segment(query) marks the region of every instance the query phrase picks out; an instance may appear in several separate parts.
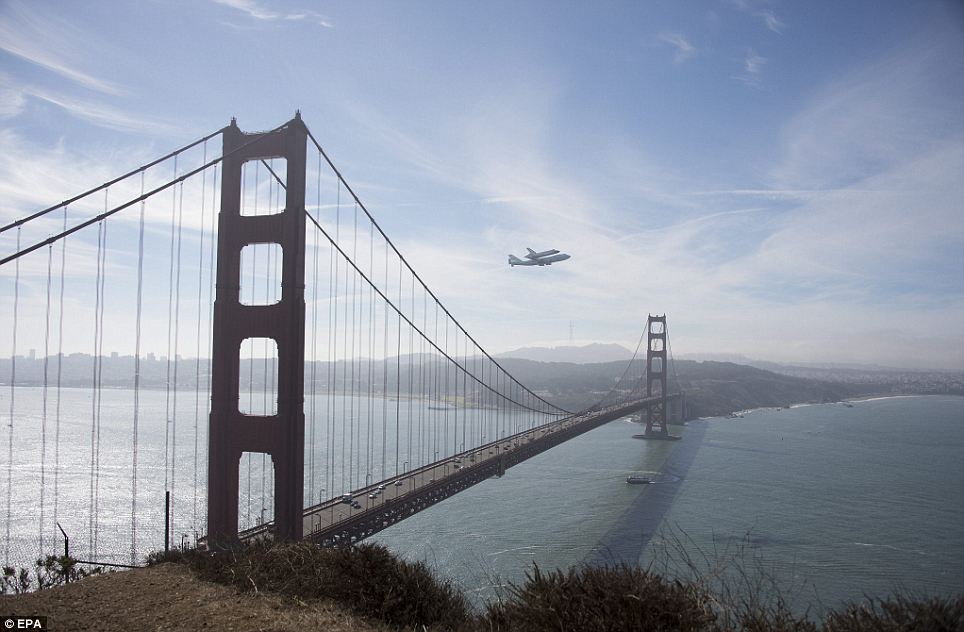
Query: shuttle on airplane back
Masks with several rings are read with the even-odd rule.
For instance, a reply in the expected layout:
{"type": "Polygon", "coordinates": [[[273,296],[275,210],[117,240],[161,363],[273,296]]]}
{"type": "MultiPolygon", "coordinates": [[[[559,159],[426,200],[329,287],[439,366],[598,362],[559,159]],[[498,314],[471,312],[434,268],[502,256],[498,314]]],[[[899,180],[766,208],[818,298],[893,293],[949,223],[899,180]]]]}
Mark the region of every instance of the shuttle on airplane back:
{"type": "Polygon", "coordinates": [[[518,265],[525,266],[548,266],[554,263],[569,259],[570,255],[562,253],[558,250],[552,249],[546,251],[536,252],[530,248],[526,248],[528,253],[523,260],[511,254],[507,256],[510,268],[518,265]]]}

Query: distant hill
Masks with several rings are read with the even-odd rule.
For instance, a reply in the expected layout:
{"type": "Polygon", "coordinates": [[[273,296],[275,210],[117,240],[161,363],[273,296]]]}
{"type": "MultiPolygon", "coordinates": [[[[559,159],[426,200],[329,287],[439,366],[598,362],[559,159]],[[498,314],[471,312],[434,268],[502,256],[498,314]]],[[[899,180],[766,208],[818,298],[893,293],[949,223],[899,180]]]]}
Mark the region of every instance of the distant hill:
{"type": "MultiPolygon", "coordinates": [[[[725,362],[675,361],[675,369],[669,380],[669,390],[674,392],[677,379],[685,392],[689,417],[716,416],[750,408],[784,406],[806,402],[830,402],[863,395],[892,393],[895,387],[888,384],[844,384],[784,375],[748,366],[725,362]]],[[[547,394],[550,401],[570,410],[579,410],[595,403],[615,384],[626,368],[626,361],[593,364],[547,363],[508,358],[501,362],[508,371],[533,390],[547,394]]]]}
{"type": "Polygon", "coordinates": [[[622,361],[627,361],[632,358],[633,352],[620,344],[593,343],[585,346],[531,347],[526,347],[503,353],[495,356],[501,358],[511,358],[528,360],[540,362],[565,362],[579,364],[600,363],[622,361]]]}
{"type": "MultiPolygon", "coordinates": [[[[964,394],[964,374],[869,372],[850,369],[807,369],[782,367],[779,372],[727,362],[675,360],[668,375],[670,392],[677,390],[676,382],[684,389],[689,417],[724,415],[733,411],[766,406],[783,406],[805,402],[829,402],[865,395],[908,394],[964,394]]],[[[348,361],[306,363],[306,390],[321,395],[332,392],[360,392],[382,395],[387,386],[389,395],[411,394],[425,399],[439,398],[439,393],[473,397],[474,386],[437,355],[410,355],[373,361],[362,358],[348,361]],[[366,370],[355,371],[356,363],[366,370]]],[[[575,349],[582,362],[544,361],[507,357],[499,358],[500,364],[523,384],[553,404],[572,411],[581,410],[602,400],[626,372],[630,352],[618,345],[593,345],[543,350],[565,354],[575,349]],[[607,352],[627,356],[622,359],[605,362],[588,362],[584,359],[602,357],[607,352]]],[[[62,366],[48,367],[48,381],[62,368],[61,384],[66,387],[90,387],[93,357],[84,353],[64,356],[62,366]]],[[[131,356],[105,356],[100,368],[103,386],[110,388],[132,388],[135,362],[131,356]]],[[[241,390],[262,391],[276,378],[276,366],[261,359],[241,359],[241,390]]],[[[207,359],[179,358],[176,364],[177,386],[181,389],[205,388],[209,379],[207,359]]],[[[175,365],[149,354],[140,361],[140,384],[142,388],[165,388],[175,365]]],[[[37,386],[44,384],[44,359],[18,356],[16,368],[17,386],[37,386]]],[[[10,359],[0,358],[0,385],[11,372],[10,359]]],[[[468,367],[476,366],[478,357],[463,359],[468,367]]],[[[643,358],[637,360],[633,375],[638,377],[643,358]]]]}

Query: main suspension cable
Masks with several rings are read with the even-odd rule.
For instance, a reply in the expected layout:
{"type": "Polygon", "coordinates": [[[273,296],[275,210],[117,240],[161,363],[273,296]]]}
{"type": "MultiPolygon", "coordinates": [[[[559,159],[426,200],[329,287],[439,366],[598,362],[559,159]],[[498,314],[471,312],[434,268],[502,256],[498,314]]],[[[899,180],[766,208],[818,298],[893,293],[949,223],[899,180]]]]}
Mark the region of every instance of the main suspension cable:
{"type": "Polygon", "coordinates": [[[101,190],[108,188],[137,173],[143,173],[148,169],[202,143],[222,133],[226,128],[221,128],[191,143],[173,151],[153,161],[82,193],[23,218],[19,219],[0,228],[0,234],[12,228],[20,226],[60,208],[65,208],[71,204],[101,190]]]}
{"type": "MultiPolygon", "coordinates": [[[[200,166],[176,178],[118,206],[86,220],[49,238],[35,243],[28,247],[21,249],[18,239],[17,252],[0,259],[0,266],[17,259],[46,245],[53,243],[89,226],[97,223],[156,194],[168,189],[205,170],[220,163],[225,159],[244,150],[249,146],[258,141],[257,137],[237,147],[231,151],[200,166]]],[[[264,134],[272,134],[286,127],[289,123],[286,123],[264,134]]],[[[60,204],[51,208],[60,208],[60,204]]],[[[104,188],[102,184],[97,190],[104,188]]]]}
{"type": "MultiPolygon", "coordinates": [[[[355,201],[379,232],[401,261],[416,278],[426,291],[437,301],[444,312],[453,322],[476,346],[491,361],[505,371],[501,364],[486,352],[483,348],[448,311],[438,298],[416,272],[377,222],[328,156],[310,130],[306,128],[307,136],[315,146],[318,151],[324,158],[341,183],[352,196],[355,201]]],[[[566,411],[548,402],[523,385],[506,371],[507,375],[516,383],[533,396],[554,408],[571,415],[571,411],[566,411]]]]}
{"type": "MultiPolygon", "coordinates": [[[[330,235],[312,215],[306,211],[307,216],[315,226],[322,233],[332,246],[360,277],[373,288],[388,306],[410,327],[414,328],[416,332],[427,340],[432,347],[451,363],[463,371],[468,370],[455,359],[440,347],[432,340],[407,317],[401,311],[347,255],[337,242],[335,238],[330,235]]],[[[504,397],[501,393],[495,392],[497,396],[503,397],[511,403],[526,409],[531,408],[512,398],[504,397]]],[[[548,414],[555,415],[567,415],[572,414],[557,407],[552,407],[563,412],[548,414]]],[[[478,384],[482,384],[477,376],[472,375],[473,380],[478,384]]],[[[483,385],[487,388],[491,390],[489,386],[483,385]]],[[[545,401],[537,396],[540,400],[545,401]]]]}

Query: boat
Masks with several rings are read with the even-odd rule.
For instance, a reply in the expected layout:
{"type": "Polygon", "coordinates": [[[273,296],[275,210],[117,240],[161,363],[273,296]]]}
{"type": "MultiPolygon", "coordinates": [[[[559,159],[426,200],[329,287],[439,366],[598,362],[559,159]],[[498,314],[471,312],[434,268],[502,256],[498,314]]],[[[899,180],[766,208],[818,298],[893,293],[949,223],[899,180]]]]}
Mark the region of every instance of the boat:
{"type": "Polygon", "coordinates": [[[627,484],[651,484],[655,482],[650,478],[645,476],[635,475],[629,475],[626,479],[627,484]]]}

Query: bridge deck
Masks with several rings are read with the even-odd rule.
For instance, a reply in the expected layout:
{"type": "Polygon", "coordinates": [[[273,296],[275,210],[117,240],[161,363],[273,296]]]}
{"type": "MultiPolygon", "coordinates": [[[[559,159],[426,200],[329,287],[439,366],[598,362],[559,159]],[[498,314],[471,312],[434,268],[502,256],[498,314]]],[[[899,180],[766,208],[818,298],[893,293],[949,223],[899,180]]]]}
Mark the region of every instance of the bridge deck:
{"type": "MultiPolygon", "coordinates": [[[[350,496],[361,505],[357,509],[340,497],[306,508],[303,514],[305,539],[329,546],[359,541],[486,479],[504,474],[505,470],[561,443],[604,424],[642,409],[658,398],[646,398],[551,422],[481,446],[354,491],[350,496]]],[[[269,522],[238,533],[241,541],[271,537],[273,523],[269,522]]]]}

